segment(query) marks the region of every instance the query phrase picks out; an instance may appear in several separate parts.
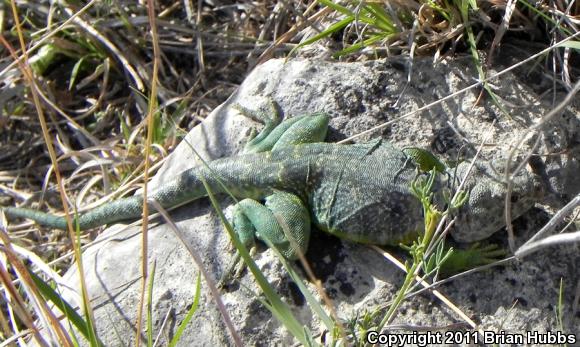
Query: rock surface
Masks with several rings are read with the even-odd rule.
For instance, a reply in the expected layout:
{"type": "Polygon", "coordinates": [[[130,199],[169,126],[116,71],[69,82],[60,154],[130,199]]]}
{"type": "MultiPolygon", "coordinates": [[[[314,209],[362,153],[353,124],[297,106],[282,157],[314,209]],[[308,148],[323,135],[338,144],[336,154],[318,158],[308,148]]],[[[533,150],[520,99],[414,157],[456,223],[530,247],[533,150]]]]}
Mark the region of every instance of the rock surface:
{"type": "MultiPolygon", "coordinates": [[[[233,155],[242,147],[249,131],[256,124],[233,110],[230,105],[237,103],[252,109],[264,107],[270,97],[278,103],[285,117],[315,112],[325,112],[332,116],[328,142],[339,141],[410,112],[474,83],[476,72],[471,66],[471,57],[449,62],[432,63],[430,59],[415,61],[410,84],[406,86],[407,72],[405,60],[399,59],[347,64],[304,60],[272,60],[258,67],[226,102],[215,110],[203,124],[193,129],[170,157],[152,181],[151,186],[159,185],[184,169],[197,164],[193,148],[206,160],[233,155]]],[[[466,276],[439,289],[485,329],[514,332],[558,330],[555,310],[561,278],[564,282],[564,326],[566,332],[579,334],[580,319],[571,309],[580,261],[578,245],[549,248],[520,263],[512,262],[505,266],[466,276]]],[[[470,158],[488,131],[491,136],[481,156],[485,159],[502,157],[530,126],[550,110],[549,105],[509,72],[496,83],[498,94],[508,106],[511,119],[504,115],[487,99],[476,104],[480,91],[475,89],[354,140],[361,141],[379,136],[400,146],[416,146],[430,149],[447,159],[470,158]]],[[[108,346],[126,344],[135,338],[134,324],[140,295],[140,261],[141,247],[140,226],[124,227],[117,225],[106,230],[83,255],[89,293],[93,299],[99,337],[108,346]]],[[[321,280],[341,319],[351,319],[364,309],[371,311],[389,301],[402,283],[402,273],[373,250],[318,233],[313,236],[307,257],[317,275],[321,280]]],[[[184,247],[166,224],[160,223],[149,228],[149,262],[156,264],[153,298],[154,337],[158,334],[163,322],[167,318],[160,341],[163,346],[182,320],[193,300],[198,269],[184,247]]],[[[219,278],[232,257],[229,238],[207,200],[200,200],[174,210],[171,215],[191,246],[201,254],[206,271],[219,278]]],[[[222,298],[245,345],[288,345],[297,342],[247,290],[236,288],[223,294],[222,298]]],[[[203,293],[199,309],[183,335],[179,345],[229,345],[231,339],[206,285],[202,282],[203,293]]],[[[320,329],[319,323],[271,251],[262,249],[255,257],[256,262],[276,289],[292,307],[297,317],[315,333],[320,329]]],[[[422,294],[405,302],[395,323],[436,327],[462,321],[433,295],[422,294]]],[[[554,152],[578,140],[578,110],[569,111],[552,123],[550,133],[563,133],[554,143],[541,145],[554,152]]],[[[550,213],[542,208],[536,208],[514,222],[520,244],[549,219],[550,213]]],[[[241,280],[243,285],[258,291],[252,276],[247,273],[241,280]]],[[[231,200],[224,197],[220,201],[227,214],[231,213],[231,200]]],[[[74,266],[65,277],[75,284],[78,276],[74,266]]],[[[505,244],[505,232],[500,231],[496,241],[505,244]]]]}

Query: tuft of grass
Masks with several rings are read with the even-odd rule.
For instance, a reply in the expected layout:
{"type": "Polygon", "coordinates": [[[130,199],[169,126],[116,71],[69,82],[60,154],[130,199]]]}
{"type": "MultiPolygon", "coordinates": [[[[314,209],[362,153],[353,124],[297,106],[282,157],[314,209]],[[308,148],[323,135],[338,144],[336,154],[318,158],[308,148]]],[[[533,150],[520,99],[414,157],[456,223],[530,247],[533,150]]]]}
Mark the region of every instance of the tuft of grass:
{"type": "MultiPolygon", "coordinates": [[[[102,342],[99,341],[94,330],[94,325],[90,319],[90,317],[86,320],[82,318],[70,304],[62,297],[61,293],[57,292],[53,287],[33,272],[29,270],[29,274],[38,288],[39,291],[45,299],[55,305],[58,309],[64,313],[67,322],[72,324],[84,337],[88,341],[90,341],[90,346],[103,346],[102,342]]],[[[78,341],[71,328],[71,337],[78,345],[78,341]]]]}
{"type": "Polygon", "coordinates": [[[349,26],[353,25],[357,34],[353,43],[333,54],[335,58],[351,54],[378,43],[383,42],[398,33],[396,25],[390,14],[379,3],[355,2],[356,8],[352,10],[335,2],[328,0],[319,0],[319,2],[344,16],[344,18],[332,24],[326,29],[306,40],[296,47],[290,55],[296,50],[325,38],[330,37],[339,33],[349,26]]]}
{"type": "MultiPolygon", "coordinates": [[[[429,259],[425,261],[426,250],[431,247],[432,240],[440,220],[443,214],[432,204],[432,189],[436,178],[439,173],[434,167],[430,172],[428,179],[418,179],[413,183],[412,190],[415,195],[421,202],[423,208],[424,222],[424,234],[419,236],[418,240],[414,242],[410,247],[404,246],[408,251],[412,258],[411,262],[405,264],[406,270],[406,276],[386,314],[378,325],[377,331],[381,331],[395,316],[398,309],[409,292],[420,269],[425,269],[425,278],[438,272],[442,265],[451,255],[454,250],[450,249],[444,253],[443,250],[443,240],[439,240],[439,244],[438,251],[429,259]]],[[[461,205],[465,200],[464,196],[456,205],[461,205]]]]}

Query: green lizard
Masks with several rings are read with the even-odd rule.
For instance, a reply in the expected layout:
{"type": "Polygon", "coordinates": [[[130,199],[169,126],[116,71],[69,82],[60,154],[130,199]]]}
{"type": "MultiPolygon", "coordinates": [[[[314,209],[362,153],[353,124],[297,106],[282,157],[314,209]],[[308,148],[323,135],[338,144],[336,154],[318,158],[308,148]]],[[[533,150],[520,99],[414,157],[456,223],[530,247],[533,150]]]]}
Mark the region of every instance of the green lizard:
{"type": "MultiPolygon", "coordinates": [[[[419,176],[417,168],[421,164],[409,159],[405,152],[378,138],[366,143],[346,145],[322,143],[326,135],[329,118],[324,113],[289,118],[281,123],[274,119],[267,121],[264,129],[247,144],[245,153],[238,156],[220,159],[186,170],[170,181],[148,194],[167,209],[208,195],[201,181],[206,182],[214,193],[230,193],[240,200],[236,207],[233,220],[234,228],[243,243],[251,247],[255,237],[269,240],[289,259],[296,259],[298,252],[306,252],[309,240],[311,224],[322,230],[347,240],[362,243],[382,245],[395,245],[424,229],[421,202],[410,192],[411,183],[419,176]],[[285,229],[296,242],[289,242],[285,229]]],[[[506,189],[504,184],[489,164],[478,164],[474,169],[464,188],[469,194],[468,201],[454,213],[457,218],[453,236],[458,242],[471,242],[486,238],[503,226],[503,201],[506,189]]],[[[122,221],[139,219],[142,213],[142,197],[138,195],[111,202],[78,216],[78,224],[82,230],[122,221]]],[[[535,175],[525,170],[514,179],[512,214],[514,219],[532,206],[542,193],[535,175]]],[[[23,208],[5,207],[1,210],[9,217],[29,218],[41,225],[61,229],[67,228],[65,218],[23,208]]],[[[449,175],[438,175],[433,194],[434,204],[444,204],[443,187],[457,188],[458,180],[445,181],[447,177],[462,177],[468,170],[469,163],[460,163],[449,175]]]]}

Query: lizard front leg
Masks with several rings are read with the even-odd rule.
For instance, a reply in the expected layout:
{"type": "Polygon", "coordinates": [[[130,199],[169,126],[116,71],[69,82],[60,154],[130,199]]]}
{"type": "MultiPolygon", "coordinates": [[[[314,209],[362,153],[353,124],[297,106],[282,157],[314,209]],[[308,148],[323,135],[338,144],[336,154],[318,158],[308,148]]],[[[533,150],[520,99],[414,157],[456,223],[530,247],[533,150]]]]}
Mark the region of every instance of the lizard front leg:
{"type": "Polygon", "coordinates": [[[264,124],[264,128],[256,135],[252,133],[249,140],[244,149],[244,153],[255,153],[269,151],[274,151],[278,148],[286,146],[307,143],[323,142],[326,136],[328,126],[329,118],[326,114],[320,113],[316,113],[288,118],[281,122],[275,105],[271,106],[273,115],[270,116],[260,112],[252,111],[239,105],[233,107],[243,115],[264,124]]]}

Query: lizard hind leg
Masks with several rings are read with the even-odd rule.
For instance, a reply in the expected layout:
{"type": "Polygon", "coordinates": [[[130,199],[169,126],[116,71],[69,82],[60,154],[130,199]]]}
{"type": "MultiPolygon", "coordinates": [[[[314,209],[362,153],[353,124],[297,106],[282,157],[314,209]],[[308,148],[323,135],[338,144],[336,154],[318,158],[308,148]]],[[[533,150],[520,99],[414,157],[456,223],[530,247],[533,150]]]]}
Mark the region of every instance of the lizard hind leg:
{"type": "MultiPolygon", "coordinates": [[[[266,198],[265,205],[253,199],[245,199],[236,204],[233,217],[233,227],[240,240],[245,246],[254,250],[254,241],[256,237],[274,247],[288,260],[294,260],[307,251],[311,229],[310,215],[307,208],[298,196],[284,192],[276,192],[266,198]]],[[[240,257],[236,254],[226,271],[222,276],[219,286],[223,287],[229,280],[231,276],[238,277],[243,269],[243,264],[239,263],[240,257]]]]}
{"type": "Polygon", "coordinates": [[[311,229],[310,213],[299,197],[293,194],[284,192],[276,192],[266,198],[266,203],[262,204],[255,200],[245,199],[238,203],[234,212],[234,229],[239,236],[241,241],[249,245],[253,244],[253,238],[255,237],[276,247],[286,259],[293,260],[297,259],[300,254],[304,254],[307,250],[311,229]]]}
{"type": "MultiPolygon", "coordinates": [[[[479,243],[475,243],[466,248],[453,248],[453,251],[450,255],[441,265],[440,272],[445,278],[474,268],[490,264],[501,260],[507,256],[507,251],[496,244],[491,244],[483,245],[479,243]]],[[[445,245],[446,251],[450,248],[445,245]]]]}

